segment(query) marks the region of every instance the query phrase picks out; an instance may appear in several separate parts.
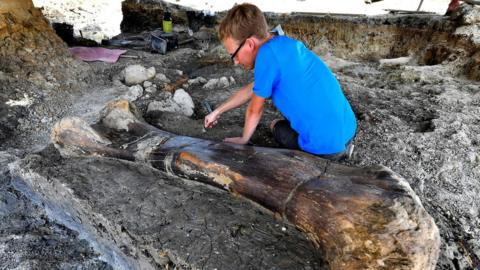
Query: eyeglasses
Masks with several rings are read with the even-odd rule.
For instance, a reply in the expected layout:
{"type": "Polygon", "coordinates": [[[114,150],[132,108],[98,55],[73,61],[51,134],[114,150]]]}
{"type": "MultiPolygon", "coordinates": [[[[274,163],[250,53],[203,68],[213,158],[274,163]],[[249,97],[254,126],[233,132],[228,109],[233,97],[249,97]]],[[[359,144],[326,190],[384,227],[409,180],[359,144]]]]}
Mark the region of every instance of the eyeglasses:
{"type": "Polygon", "coordinates": [[[235,62],[235,58],[239,51],[242,47],[246,41],[246,40],[247,39],[243,40],[233,54],[231,54],[231,58],[232,62],[235,62]]]}

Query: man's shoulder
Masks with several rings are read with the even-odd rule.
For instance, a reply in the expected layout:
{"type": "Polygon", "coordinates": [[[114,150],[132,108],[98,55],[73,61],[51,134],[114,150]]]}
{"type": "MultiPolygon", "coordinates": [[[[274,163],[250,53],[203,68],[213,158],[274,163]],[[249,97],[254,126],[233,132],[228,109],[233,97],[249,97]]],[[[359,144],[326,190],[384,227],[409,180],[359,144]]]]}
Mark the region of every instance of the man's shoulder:
{"type": "Polygon", "coordinates": [[[282,58],[283,57],[288,57],[295,53],[298,49],[299,45],[301,46],[301,42],[292,38],[285,36],[274,36],[271,40],[261,46],[259,53],[270,59],[273,56],[282,58]]]}

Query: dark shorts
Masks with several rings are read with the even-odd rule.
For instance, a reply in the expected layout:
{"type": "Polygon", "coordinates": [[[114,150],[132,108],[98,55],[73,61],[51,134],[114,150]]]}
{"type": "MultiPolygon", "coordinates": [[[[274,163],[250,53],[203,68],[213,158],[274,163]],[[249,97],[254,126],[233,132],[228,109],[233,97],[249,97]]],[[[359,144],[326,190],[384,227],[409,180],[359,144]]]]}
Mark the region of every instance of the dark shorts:
{"type": "MultiPolygon", "coordinates": [[[[273,128],[273,135],[278,144],[280,144],[281,147],[289,149],[301,150],[298,144],[298,133],[292,129],[289,120],[279,120],[273,128]]],[[[336,161],[343,159],[347,157],[347,152],[346,150],[350,148],[353,140],[353,138],[347,142],[345,146],[345,150],[339,153],[323,155],[318,153],[317,156],[327,159],[331,160],[336,161]]]]}

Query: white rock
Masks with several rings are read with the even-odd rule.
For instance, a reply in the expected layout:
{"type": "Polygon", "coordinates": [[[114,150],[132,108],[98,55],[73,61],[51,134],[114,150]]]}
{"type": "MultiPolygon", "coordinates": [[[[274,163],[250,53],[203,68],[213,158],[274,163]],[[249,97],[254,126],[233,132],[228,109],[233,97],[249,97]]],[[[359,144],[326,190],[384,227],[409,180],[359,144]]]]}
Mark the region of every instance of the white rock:
{"type": "Polygon", "coordinates": [[[235,84],[235,80],[232,75],[231,77],[230,75],[229,80],[230,85],[231,85],[235,84]]]}
{"type": "Polygon", "coordinates": [[[146,81],[143,83],[143,87],[145,88],[149,88],[148,87],[152,86],[152,82],[148,81],[146,81]]]}
{"type": "Polygon", "coordinates": [[[177,24],[173,26],[172,31],[178,33],[182,33],[187,32],[188,28],[185,26],[179,25],[177,24]]]}
{"type": "Polygon", "coordinates": [[[211,79],[202,87],[205,89],[213,89],[217,87],[219,80],[220,79],[213,78],[215,79],[211,79]]]}
{"type": "Polygon", "coordinates": [[[467,154],[468,160],[471,162],[469,163],[475,164],[477,162],[478,158],[476,153],[474,152],[470,152],[467,154]]]}
{"type": "Polygon", "coordinates": [[[167,78],[165,74],[160,73],[156,75],[155,79],[162,82],[166,83],[170,83],[171,82],[170,79],[167,78]]]}
{"type": "Polygon", "coordinates": [[[152,86],[147,87],[145,90],[146,92],[151,93],[155,93],[157,90],[157,88],[152,85],[152,86]]]}
{"type": "Polygon", "coordinates": [[[176,70],[176,72],[175,70],[176,74],[182,76],[183,75],[183,71],[181,70],[176,70]]]}
{"type": "Polygon", "coordinates": [[[219,81],[218,86],[220,88],[228,88],[226,87],[230,86],[230,84],[229,80],[225,77],[221,77],[219,81]]]}
{"type": "Polygon", "coordinates": [[[187,116],[191,116],[193,113],[194,107],[194,103],[192,99],[188,93],[183,89],[177,89],[174,94],[173,96],[173,100],[178,104],[181,109],[179,112],[187,116]]]}
{"type": "Polygon", "coordinates": [[[128,91],[122,97],[123,99],[127,99],[129,101],[134,101],[141,97],[143,94],[143,90],[142,86],[138,85],[134,85],[134,86],[129,87],[128,91]]]}
{"type": "Polygon", "coordinates": [[[223,45],[219,44],[221,45],[218,45],[214,47],[210,50],[210,54],[211,53],[215,55],[221,55],[219,56],[223,55],[225,56],[229,55],[227,51],[226,50],[223,45]]]}
{"type": "Polygon", "coordinates": [[[471,140],[465,132],[460,130],[461,131],[456,131],[458,132],[452,135],[452,139],[457,143],[461,145],[467,146],[471,146],[472,142],[471,140]]]}
{"type": "Polygon", "coordinates": [[[121,81],[125,81],[125,77],[126,69],[123,69],[118,75],[118,79],[121,81]]]}
{"type": "Polygon", "coordinates": [[[211,79],[202,87],[205,89],[223,88],[227,88],[228,87],[233,83],[235,83],[235,81],[232,76],[230,81],[227,77],[222,77],[219,79],[215,79],[217,78],[211,79]]]}
{"type": "Polygon", "coordinates": [[[122,82],[120,80],[116,79],[117,80],[114,79],[112,83],[113,85],[114,86],[119,87],[124,86],[122,82]]]}
{"type": "Polygon", "coordinates": [[[145,81],[154,78],[156,72],[154,67],[147,69],[140,65],[131,65],[127,67],[126,67],[124,71],[125,77],[125,84],[129,86],[135,85],[137,84],[141,84],[145,81]]]}
{"type": "Polygon", "coordinates": [[[148,80],[150,80],[154,78],[156,74],[156,70],[155,67],[149,67],[151,68],[147,69],[147,74],[148,80]]]}
{"type": "Polygon", "coordinates": [[[19,100],[10,100],[4,103],[10,106],[14,106],[29,107],[33,104],[34,100],[28,96],[28,95],[24,93],[24,98],[19,100]]]}
{"type": "Polygon", "coordinates": [[[411,59],[411,57],[398,57],[400,58],[386,59],[381,59],[379,60],[380,66],[392,66],[405,65],[409,63],[411,59]]]}
{"type": "Polygon", "coordinates": [[[158,111],[165,112],[178,113],[181,109],[177,103],[176,103],[171,99],[166,99],[168,100],[154,101],[150,103],[149,102],[147,109],[147,113],[149,113],[153,111],[158,111]]]}
{"type": "Polygon", "coordinates": [[[194,104],[192,99],[186,91],[182,89],[178,89],[173,96],[173,98],[169,98],[169,92],[164,91],[160,92],[160,96],[164,95],[162,100],[154,101],[149,104],[147,109],[147,113],[154,111],[168,112],[182,114],[188,116],[192,116],[194,109],[194,104]]]}
{"type": "Polygon", "coordinates": [[[188,82],[189,85],[198,84],[203,84],[207,83],[207,80],[205,78],[201,77],[197,77],[194,79],[189,79],[188,82]]]}
{"type": "Polygon", "coordinates": [[[163,100],[171,99],[172,97],[172,93],[168,91],[160,91],[158,94],[158,99],[163,100]]]}

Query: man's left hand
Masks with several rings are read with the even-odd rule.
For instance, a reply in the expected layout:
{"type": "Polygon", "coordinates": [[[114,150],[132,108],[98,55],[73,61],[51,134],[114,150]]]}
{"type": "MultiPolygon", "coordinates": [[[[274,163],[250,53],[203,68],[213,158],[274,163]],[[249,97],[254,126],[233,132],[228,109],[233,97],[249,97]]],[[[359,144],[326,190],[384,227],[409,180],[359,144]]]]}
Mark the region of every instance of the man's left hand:
{"type": "Polygon", "coordinates": [[[234,137],[230,138],[226,138],[222,141],[230,143],[239,144],[243,145],[248,143],[248,140],[247,140],[242,137],[234,137]]]}

